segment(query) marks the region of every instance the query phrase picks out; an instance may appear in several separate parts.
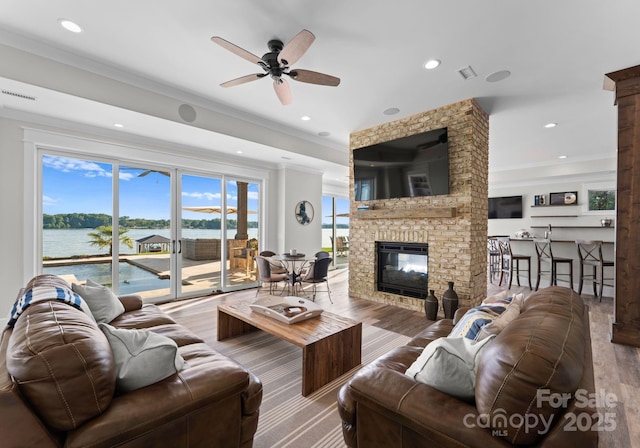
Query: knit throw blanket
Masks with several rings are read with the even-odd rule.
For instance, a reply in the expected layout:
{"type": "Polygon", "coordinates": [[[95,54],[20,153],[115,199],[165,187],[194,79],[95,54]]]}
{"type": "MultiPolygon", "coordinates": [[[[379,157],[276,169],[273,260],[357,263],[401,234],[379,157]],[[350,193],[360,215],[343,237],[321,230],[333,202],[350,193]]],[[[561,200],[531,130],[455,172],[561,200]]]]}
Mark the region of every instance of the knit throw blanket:
{"type": "Polygon", "coordinates": [[[87,309],[87,306],[82,298],[70,289],[46,286],[36,287],[26,290],[18,299],[14,304],[12,308],[7,326],[12,328],[21,314],[32,304],[36,302],[56,299],[73,306],[81,310],[87,309]]]}

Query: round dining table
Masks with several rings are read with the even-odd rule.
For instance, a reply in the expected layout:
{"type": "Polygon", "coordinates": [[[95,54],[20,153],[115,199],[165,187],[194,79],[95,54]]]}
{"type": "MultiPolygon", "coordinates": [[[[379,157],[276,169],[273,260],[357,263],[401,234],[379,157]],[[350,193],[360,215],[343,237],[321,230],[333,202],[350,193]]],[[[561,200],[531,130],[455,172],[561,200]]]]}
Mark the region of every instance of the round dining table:
{"type": "Polygon", "coordinates": [[[271,256],[270,260],[275,263],[281,263],[287,270],[289,274],[289,282],[292,295],[298,295],[297,293],[296,284],[300,283],[299,279],[302,275],[305,268],[317,259],[313,254],[308,256],[300,253],[293,255],[289,253],[283,253],[285,254],[271,256]]]}

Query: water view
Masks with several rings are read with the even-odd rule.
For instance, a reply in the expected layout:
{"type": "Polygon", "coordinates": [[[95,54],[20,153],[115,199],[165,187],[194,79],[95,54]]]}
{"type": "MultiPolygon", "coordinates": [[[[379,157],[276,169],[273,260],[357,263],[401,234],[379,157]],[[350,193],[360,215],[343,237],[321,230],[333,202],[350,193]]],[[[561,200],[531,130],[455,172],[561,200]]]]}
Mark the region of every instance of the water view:
{"type": "MultiPolygon", "coordinates": [[[[102,250],[90,244],[91,238],[87,235],[94,229],[43,229],[43,256],[51,258],[68,258],[76,256],[107,254],[107,249],[102,250]]],[[[125,234],[135,240],[153,235],[157,235],[169,238],[170,233],[169,229],[131,229],[125,234]]],[[[220,238],[221,230],[205,229],[183,229],[184,238],[220,238]]],[[[331,247],[332,229],[322,229],[322,247],[331,247]]],[[[119,250],[121,254],[128,254],[135,253],[135,248],[131,249],[125,245],[120,245],[119,250]]],[[[258,238],[258,229],[248,229],[249,238],[258,238]]],[[[336,229],[337,236],[348,236],[349,229],[336,229]]],[[[233,239],[237,230],[227,230],[228,238],[233,239]]]]}

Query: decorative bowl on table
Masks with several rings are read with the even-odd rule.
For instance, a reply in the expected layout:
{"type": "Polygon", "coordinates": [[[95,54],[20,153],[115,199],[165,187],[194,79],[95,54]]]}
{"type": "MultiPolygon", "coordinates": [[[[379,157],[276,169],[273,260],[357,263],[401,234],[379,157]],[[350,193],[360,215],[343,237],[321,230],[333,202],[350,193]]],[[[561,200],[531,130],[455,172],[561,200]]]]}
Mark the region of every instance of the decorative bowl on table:
{"type": "Polygon", "coordinates": [[[249,305],[252,311],[259,313],[287,324],[292,324],[306,320],[320,315],[324,310],[314,302],[303,298],[292,296],[286,296],[284,297],[270,297],[257,300],[249,305]]]}

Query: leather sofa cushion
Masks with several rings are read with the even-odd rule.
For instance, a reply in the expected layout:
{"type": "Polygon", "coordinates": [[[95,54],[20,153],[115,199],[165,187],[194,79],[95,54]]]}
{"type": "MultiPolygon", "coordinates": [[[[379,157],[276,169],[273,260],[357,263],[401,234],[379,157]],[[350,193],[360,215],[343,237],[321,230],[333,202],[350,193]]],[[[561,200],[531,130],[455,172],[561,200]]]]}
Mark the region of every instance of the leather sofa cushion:
{"type": "Polygon", "coordinates": [[[159,325],[168,324],[176,324],[175,320],[174,320],[166,314],[158,307],[152,304],[144,304],[141,308],[130,312],[127,312],[119,316],[109,323],[111,325],[120,328],[147,328],[159,325]]]}
{"type": "Polygon", "coordinates": [[[422,347],[426,347],[426,345],[439,338],[448,336],[454,327],[454,322],[450,319],[441,319],[430,325],[424,330],[419,333],[406,344],[407,346],[422,347]]]}
{"type": "Polygon", "coordinates": [[[545,436],[542,432],[544,421],[554,418],[554,422],[561,418],[558,414],[565,410],[560,407],[552,407],[548,401],[538,402],[538,390],[547,389],[552,393],[574,393],[580,384],[584,369],[585,331],[583,314],[586,309],[581,298],[570,289],[562,287],[552,287],[541,291],[525,300],[517,321],[505,328],[483,352],[476,378],[476,404],[479,414],[490,416],[488,428],[506,432],[508,441],[513,444],[531,445],[545,436]],[[516,419],[496,418],[500,414],[506,416],[518,415],[525,417],[534,413],[539,424],[526,430],[511,424],[520,422],[516,419]]]}
{"type": "Polygon", "coordinates": [[[113,356],[107,340],[91,317],[71,306],[54,300],[35,303],[27,308],[16,323],[10,338],[6,355],[7,369],[17,383],[21,392],[48,426],[57,430],[66,431],[77,428],[85,422],[104,412],[111,403],[115,388],[115,374],[113,356]]]}

